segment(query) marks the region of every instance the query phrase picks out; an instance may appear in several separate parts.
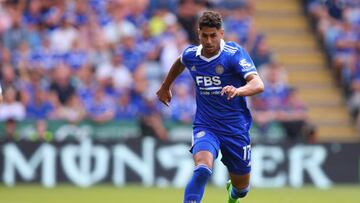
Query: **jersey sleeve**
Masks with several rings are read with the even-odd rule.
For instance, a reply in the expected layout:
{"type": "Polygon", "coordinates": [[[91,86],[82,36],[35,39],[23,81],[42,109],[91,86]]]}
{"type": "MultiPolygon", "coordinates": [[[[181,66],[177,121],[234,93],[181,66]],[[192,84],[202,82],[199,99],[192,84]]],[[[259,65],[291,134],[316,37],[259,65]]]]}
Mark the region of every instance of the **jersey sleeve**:
{"type": "Polygon", "coordinates": [[[258,74],[255,66],[252,60],[248,54],[243,48],[239,47],[239,49],[236,54],[234,58],[234,67],[236,72],[242,75],[243,78],[246,79],[246,77],[252,74],[258,74]]]}
{"type": "Polygon", "coordinates": [[[188,59],[190,55],[190,52],[194,51],[194,50],[196,47],[192,45],[190,46],[189,46],[186,48],[184,50],[181,54],[180,57],[180,61],[185,67],[189,67],[187,66],[188,64],[188,59]]]}
{"type": "Polygon", "coordinates": [[[183,64],[186,68],[186,64],[184,60],[184,53],[186,49],[181,53],[180,57],[180,61],[182,65],[183,64]]]}

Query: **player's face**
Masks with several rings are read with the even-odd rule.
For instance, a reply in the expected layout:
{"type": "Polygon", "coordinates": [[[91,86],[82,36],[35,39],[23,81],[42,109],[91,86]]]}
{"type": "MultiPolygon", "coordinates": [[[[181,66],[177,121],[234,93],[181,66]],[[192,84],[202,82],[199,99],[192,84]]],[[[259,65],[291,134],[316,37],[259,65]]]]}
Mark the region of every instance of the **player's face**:
{"type": "Polygon", "coordinates": [[[224,35],[224,30],[210,27],[203,27],[203,28],[199,30],[199,35],[200,43],[202,44],[203,48],[203,54],[206,56],[212,56],[217,54],[220,48],[220,42],[224,35]]]}

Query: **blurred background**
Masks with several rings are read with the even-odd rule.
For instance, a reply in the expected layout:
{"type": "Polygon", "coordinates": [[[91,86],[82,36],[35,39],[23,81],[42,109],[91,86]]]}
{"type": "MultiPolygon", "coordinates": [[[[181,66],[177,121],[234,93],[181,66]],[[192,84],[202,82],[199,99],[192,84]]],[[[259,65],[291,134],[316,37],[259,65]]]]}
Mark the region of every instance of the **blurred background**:
{"type": "MultiPolygon", "coordinates": [[[[236,42],[244,47],[252,58],[266,86],[262,94],[247,98],[254,120],[251,132],[253,142],[252,157],[252,185],[255,192],[243,202],[339,202],[360,202],[355,193],[360,187],[360,0],[57,0],[0,0],[0,82],[3,89],[4,102],[0,106],[0,202],[83,202],[100,202],[101,192],[110,197],[109,202],[182,202],[182,190],[192,173],[193,165],[191,155],[188,151],[191,144],[192,128],[191,124],[195,113],[194,84],[187,70],[174,82],[172,103],[169,108],[158,102],[155,93],[175,60],[189,44],[198,44],[196,21],[202,12],[209,9],[219,11],[223,16],[226,40],[236,42]],[[32,194],[47,193],[44,199],[32,194]],[[144,192],[144,197],[132,197],[144,192]],[[268,194],[279,194],[269,199],[268,194]],[[28,194],[21,198],[17,193],[28,194]]],[[[224,187],[228,177],[226,170],[218,160],[204,202],[225,202],[226,194],[224,187]]]]}

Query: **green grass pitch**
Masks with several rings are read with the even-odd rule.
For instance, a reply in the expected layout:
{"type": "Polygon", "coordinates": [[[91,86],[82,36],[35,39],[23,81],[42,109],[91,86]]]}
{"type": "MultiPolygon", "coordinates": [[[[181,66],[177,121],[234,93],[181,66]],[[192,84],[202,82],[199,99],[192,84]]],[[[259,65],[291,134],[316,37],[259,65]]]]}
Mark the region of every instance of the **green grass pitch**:
{"type": "MultiPolygon", "coordinates": [[[[100,185],[87,188],[83,188],[67,185],[60,185],[54,188],[48,189],[42,187],[38,185],[32,185],[25,184],[12,187],[6,187],[0,184],[0,203],[140,203],[144,202],[149,203],[182,203],[183,189],[169,188],[148,188],[137,186],[115,187],[111,185],[100,185]]],[[[360,185],[353,186],[337,186],[327,190],[317,189],[313,187],[305,187],[297,189],[291,188],[262,189],[258,188],[253,188],[247,197],[240,202],[245,203],[360,203],[360,185]]],[[[224,188],[220,188],[207,186],[202,203],[226,203],[226,192],[224,188]]]]}

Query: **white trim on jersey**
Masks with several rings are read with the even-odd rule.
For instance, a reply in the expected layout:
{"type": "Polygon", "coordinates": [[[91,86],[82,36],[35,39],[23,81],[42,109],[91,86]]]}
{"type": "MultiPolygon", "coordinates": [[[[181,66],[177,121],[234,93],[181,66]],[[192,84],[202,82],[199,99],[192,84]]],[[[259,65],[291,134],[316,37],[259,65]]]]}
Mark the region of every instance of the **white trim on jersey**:
{"type": "Polygon", "coordinates": [[[185,66],[184,62],[183,61],[183,57],[182,56],[184,55],[180,54],[180,56],[179,56],[181,64],[185,66]]]}
{"type": "Polygon", "coordinates": [[[237,47],[233,47],[229,45],[226,44],[224,47],[225,48],[227,48],[234,51],[238,51],[238,48],[237,47]]]}
{"type": "Polygon", "coordinates": [[[209,62],[215,59],[220,56],[220,55],[224,48],[225,44],[224,40],[222,39],[221,38],[220,45],[220,49],[218,53],[216,55],[209,58],[205,57],[206,56],[201,55],[201,51],[203,47],[201,44],[197,47],[196,56],[198,56],[202,59],[208,62],[209,62]]]}
{"type": "Polygon", "coordinates": [[[237,50],[233,50],[226,47],[224,47],[224,51],[228,52],[232,54],[236,53],[237,50]]]}
{"type": "Polygon", "coordinates": [[[244,75],[244,79],[246,79],[246,77],[252,74],[258,75],[257,71],[252,71],[250,72],[249,72],[244,75]]]}
{"type": "Polygon", "coordinates": [[[223,88],[221,87],[209,87],[205,88],[203,87],[199,87],[200,90],[218,90],[223,88]]]}
{"type": "Polygon", "coordinates": [[[198,47],[196,46],[191,48],[190,48],[186,50],[186,52],[195,51],[197,51],[198,47]]]}

